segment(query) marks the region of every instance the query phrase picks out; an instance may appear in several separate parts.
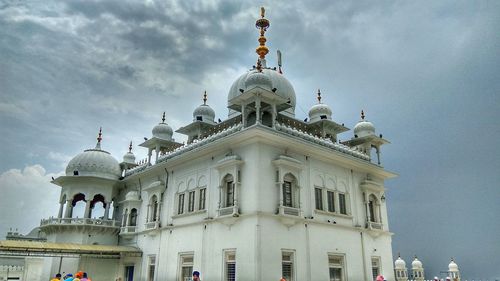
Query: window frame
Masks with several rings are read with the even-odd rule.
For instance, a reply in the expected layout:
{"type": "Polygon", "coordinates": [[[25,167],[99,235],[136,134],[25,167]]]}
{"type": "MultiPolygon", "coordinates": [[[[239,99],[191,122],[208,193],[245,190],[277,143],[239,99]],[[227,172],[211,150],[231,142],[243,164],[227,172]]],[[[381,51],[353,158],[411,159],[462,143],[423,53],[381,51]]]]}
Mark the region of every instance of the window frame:
{"type": "Polygon", "coordinates": [[[195,210],[195,197],[196,191],[194,190],[188,192],[188,209],[187,211],[188,213],[196,211],[195,210]]]}
{"type": "Polygon", "coordinates": [[[281,261],[281,269],[282,277],[283,277],[288,281],[295,281],[295,251],[291,250],[282,250],[281,255],[282,256],[281,261]],[[284,267],[285,265],[290,266],[290,275],[287,277],[284,271],[284,267]],[[285,260],[284,257],[285,257],[288,256],[290,260],[285,260]]]}
{"type": "Polygon", "coordinates": [[[179,194],[178,195],[178,201],[177,210],[177,214],[180,215],[184,213],[184,201],[185,193],[181,193],[179,194]]]}

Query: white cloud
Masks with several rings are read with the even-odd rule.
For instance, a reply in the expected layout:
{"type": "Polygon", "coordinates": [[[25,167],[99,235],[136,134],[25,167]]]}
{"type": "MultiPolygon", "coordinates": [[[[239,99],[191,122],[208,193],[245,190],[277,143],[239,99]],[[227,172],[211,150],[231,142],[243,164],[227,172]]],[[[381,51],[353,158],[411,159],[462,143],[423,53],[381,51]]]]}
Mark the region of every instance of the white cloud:
{"type": "Polygon", "coordinates": [[[5,172],[0,175],[0,214],[0,239],[4,239],[4,237],[9,228],[18,229],[20,233],[26,234],[33,228],[39,226],[40,219],[52,216],[57,216],[59,206],[58,202],[59,200],[60,188],[50,183],[51,177],[56,177],[61,174],[46,174],[46,170],[39,164],[25,167],[22,171],[18,169],[12,169],[5,172]]]}

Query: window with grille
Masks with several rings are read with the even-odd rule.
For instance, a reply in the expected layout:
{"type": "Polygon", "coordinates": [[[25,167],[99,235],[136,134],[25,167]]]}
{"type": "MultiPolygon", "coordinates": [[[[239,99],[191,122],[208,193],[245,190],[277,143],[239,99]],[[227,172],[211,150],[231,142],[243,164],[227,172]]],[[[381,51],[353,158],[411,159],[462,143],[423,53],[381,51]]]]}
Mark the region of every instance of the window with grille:
{"type": "Polygon", "coordinates": [[[323,206],[322,189],[320,188],[315,188],[315,206],[317,210],[323,210],[323,206]]]}
{"type": "Polygon", "coordinates": [[[155,268],[155,264],[156,260],[155,256],[151,256],[149,257],[148,266],[148,275],[147,280],[150,281],[154,281],[155,268]]]}
{"type": "Polygon", "coordinates": [[[199,199],[199,210],[204,210],[205,208],[206,188],[202,188],[201,190],[200,188],[199,199]]]}
{"type": "Polygon", "coordinates": [[[288,281],[293,281],[294,276],[293,273],[294,273],[293,252],[283,252],[282,255],[282,277],[286,279],[288,281]]]}
{"type": "Polygon", "coordinates": [[[226,207],[229,207],[234,205],[234,186],[233,181],[230,181],[226,183],[226,207]]]}
{"type": "Polygon", "coordinates": [[[374,206],[373,201],[369,201],[369,221],[371,222],[375,222],[374,206]]]}
{"type": "Polygon", "coordinates": [[[288,181],[284,181],[283,186],[283,205],[289,207],[293,207],[292,194],[292,183],[288,181]]]}
{"type": "Polygon", "coordinates": [[[183,214],[184,210],[184,194],[179,194],[178,203],[178,214],[183,214]]]}
{"type": "Polygon", "coordinates": [[[191,280],[193,269],[193,262],[194,258],[193,255],[181,255],[180,258],[180,277],[179,281],[187,281],[191,280]]]}
{"type": "Polygon", "coordinates": [[[346,195],[342,193],[339,193],[339,210],[341,214],[347,214],[346,201],[346,195]]]}
{"type": "Polygon", "coordinates": [[[125,272],[124,277],[126,278],[123,280],[128,281],[133,281],[134,271],[134,266],[125,266],[125,272]]]}
{"type": "Polygon", "coordinates": [[[345,280],[344,273],[344,256],[340,255],[330,255],[328,256],[329,266],[329,273],[330,281],[343,281],[345,280]]]}
{"type": "Polygon", "coordinates": [[[235,281],[236,279],[236,265],[235,252],[226,252],[225,257],[225,270],[224,274],[225,276],[224,280],[227,281],[235,281]]]}
{"type": "Polygon", "coordinates": [[[335,212],[334,194],[334,192],[330,191],[327,191],[327,195],[328,209],[329,212],[335,212]]]}
{"type": "Polygon", "coordinates": [[[188,195],[188,212],[192,212],[194,211],[195,201],[195,191],[190,191],[188,195]]]}
{"type": "Polygon", "coordinates": [[[377,276],[380,275],[380,259],[377,257],[372,257],[372,274],[373,280],[376,280],[377,276]]]}

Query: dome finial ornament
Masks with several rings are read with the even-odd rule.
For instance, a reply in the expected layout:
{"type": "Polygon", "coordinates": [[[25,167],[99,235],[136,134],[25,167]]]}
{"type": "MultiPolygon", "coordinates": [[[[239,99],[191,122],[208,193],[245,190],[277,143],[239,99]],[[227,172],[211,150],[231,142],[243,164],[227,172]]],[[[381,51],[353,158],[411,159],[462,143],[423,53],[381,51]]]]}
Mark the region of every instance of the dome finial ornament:
{"type": "Polygon", "coordinates": [[[95,149],[99,149],[99,150],[101,149],[100,144],[102,140],[102,127],[100,127],[97,139],[97,143],[95,149]]]}
{"type": "Polygon", "coordinates": [[[317,94],[318,103],[321,103],[321,93],[319,88],[317,94]]]}
{"type": "Polygon", "coordinates": [[[264,7],[261,7],[261,18],[256,21],[256,28],[260,29],[260,36],[258,40],[259,44],[260,45],[256,48],[256,52],[259,56],[259,58],[257,64],[257,68],[259,68],[259,62],[261,62],[261,68],[262,66],[262,62],[260,61],[265,60],[266,55],[269,51],[268,47],[265,44],[267,40],[265,36],[264,36],[267,29],[270,25],[270,21],[265,18],[265,11],[264,7]]]}
{"type": "Polygon", "coordinates": [[[162,121],[162,123],[165,123],[165,112],[163,112],[162,121]]]}
{"type": "Polygon", "coordinates": [[[365,118],[364,112],[362,109],[361,114],[361,119],[364,120],[365,118]]]}
{"type": "Polygon", "coordinates": [[[204,105],[206,105],[207,98],[207,94],[206,90],[204,91],[204,95],[203,102],[204,100],[204,105]]]}
{"type": "Polygon", "coordinates": [[[129,153],[133,152],[132,151],[132,141],[130,141],[129,148],[129,153]]]}

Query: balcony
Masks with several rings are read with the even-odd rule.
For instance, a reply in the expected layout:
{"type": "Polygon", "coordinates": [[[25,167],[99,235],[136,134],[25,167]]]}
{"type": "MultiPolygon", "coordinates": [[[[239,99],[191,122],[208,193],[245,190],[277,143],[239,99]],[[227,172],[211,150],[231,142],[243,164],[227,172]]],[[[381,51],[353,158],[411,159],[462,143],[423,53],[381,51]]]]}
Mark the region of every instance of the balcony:
{"type": "Polygon", "coordinates": [[[382,230],[383,226],[383,224],[378,222],[367,222],[367,226],[366,227],[371,230],[382,230]]]}
{"type": "Polygon", "coordinates": [[[137,227],[135,226],[124,226],[126,227],[121,227],[120,231],[120,235],[125,234],[132,234],[136,233],[137,227]]]}
{"type": "Polygon", "coordinates": [[[278,209],[279,220],[285,225],[288,227],[292,226],[298,222],[303,216],[300,208],[298,208],[280,205],[278,209]]]}
{"type": "Polygon", "coordinates": [[[284,206],[280,206],[280,208],[279,213],[283,215],[298,216],[300,216],[300,209],[298,208],[284,206]]]}
{"type": "Polygon", "coordinates": [[[158,229],[160,226],[160,222],[158,221],[150,221],[152,222],[147,222],[145,225],[145,229],[147,230],[151,230],[158,229]]]}
{"type": "Polygon", "coordinates": [[[238,210],[235,206],[232,206],[228,207],[220,208],[218,211],[218,215],[220,216],[224,216],[233,215],[235,217],[239,216],[238,210]]]}
{"type": "Polygon", "coordinates": [[[40,228],[44,229],[45,232],[49,233],[58,231],[66,229],[70,229],[75,228],[90,231],[98,230],[109,231],[116,235],[120,229],[120,221],[93,218],[54,218],[52,217],[47,219],[42,219],[40,223],[40,228]]]}

